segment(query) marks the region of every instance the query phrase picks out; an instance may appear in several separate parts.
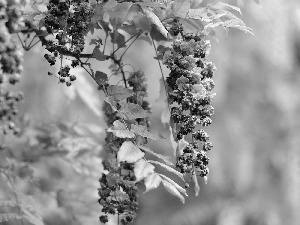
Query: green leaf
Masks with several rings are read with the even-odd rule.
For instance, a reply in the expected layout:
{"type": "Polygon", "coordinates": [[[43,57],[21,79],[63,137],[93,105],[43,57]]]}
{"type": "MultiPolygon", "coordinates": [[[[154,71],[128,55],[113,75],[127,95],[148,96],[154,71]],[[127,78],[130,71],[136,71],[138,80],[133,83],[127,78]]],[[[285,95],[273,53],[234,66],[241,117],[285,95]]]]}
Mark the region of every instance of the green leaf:
{"type": "Polygon", "coordinates": [[[143,30],[148,31],[150,32],[151,30],[150,22],[146,15],[142,14],[143,13],[138,13],[133,19],[134,24],[139,28],[143,30]]]}
{"type": "Polygon", "coordinates": [[[156,173],[155,172],[151,174],[144,179],[144,182],[146,189],[147,190],[143,193],[145,193],[149,191],[157,188],[160,184],[162,180],[160,176],[156,173]]]}
{"type": "Polygon", "coordinates": [[[155,167],[151,164],[145,160],[143,159],[141,159],[136,162],[135,161],[134,167],[134,171],[136,178],[136,182],[138,182],[149,176],[150,174],[154,173],[154,169],[155,167]]]}
{"type": "Polygon", "coordinates": [[[126,16],[129,10],[133,4],[132,2],[121,2],[123,3],[119,3],[111,9],[109,13],[111,22],[115,28],[116,29],[120,28],[123,24],[125,22],[126,16]]]}
{"type": "Polygon", "coordinates": [[[169,165],[173,165],[174,164],[170,161],[170,157],[166,156],[156,153],[150,149],[144,146],[140,145],[138,147],[144,151],[157,157],[163,160],[169,165]]]}
{"type": "Polygon", "coordinates": [[[134,93],[133,91],[127,88],[122,87],[122,86],[115,85],[111,85],[107,87],[107,92],[108,96],[112,96],[115,101],[119,101],[127,98],[133,95],[134,93]]]}
{"type": "Polygon", "coordinates": [[[108,79],[108,77],[106,73],[100,71],[96,71],[95,75],[95,79],[98,85],[103,85],[107,83],[108,79]]]}
{"type": "Polygon", "coordinates": [[[138,31],[137,30],[135,25],[129,24],[124,24],[120,29],[124,31],[132,36],[137,34],[138,31]]]}
{"type": "Polygon", "coordinates": [[[177,197],[181,200],[182,203],[185,203],[185,199],[184,198],[176,188],[176,187],[167,181],[166,180],[162,180],[162,182],[166,190],[173,195],[177,197]]]}
{"type": "Polygon", "coordinates": [[[113,110],[113,111],[117,111],[117,102],[116,102],[114,97],[113,96],[109,96],[105,98],[105,101],[109,104],[110,104],[113,110]]]}
{"type": "Polygon", "coordinates": [[[14,213],[0,213],[0,223],[2,222],[6,222],[11,221],[16,219],[20,219],[22,218],[18,215],[14,213]]]}
{"type": "Polygon", "coordinates": [[[198,196],[200,189],[200,185],[199,187],[198,180],[195,172],[192,176],[192,177],[195,187],[194,186],[195,192],[195,196],[198,196]]]}
{"type": "Polygon", "coordinates": [[[152,160],[148,160],[148,162],[159,165],[163,167],[170,172],[176,175],[181,179],[184,181],[184,179],[183,174],[177,171],[171,167],[162,163],[161,163],[157,161],[152,160]]]}
{"type": "Polygon", "coordinates": [[[207,7],[212,10],[214,11],[223,10],[234,10],[240,13],[241,14],[242,14],[239,8],[225,3],[220,2],[218,3],[213,3],[207,4],[207,7]]]}
{"type": "Polygon", "coordinates": [[[118,120],[116,120],[115,122],[114,120],[113,127],[108,128],[107,130],[108,132],[112,132],[116,137],[123,138],[131,138],[135,137],[135,134],[133,132],[129,131],[127,127],[126,128],[125,124],[118,120]]]}
{"type": "Polygon", "coordinates": [[[93,51],[93,52],[92,56],[96,58],[97,60],[101,61],[105,61],[107,58],[107,56],[103,54],[100,50],[98,46],[96,46],[93,51]]]}
{"type": "Polygon", "coordinates": [[[186,18],[187,14],[189,13],[191,1],[189,0],[175,0],[175,1],[172,6],[172,14],[175,16],[183,18],[186,18]]]}
{"type": "Polygon", "coordinates": [[[143,109],[140,105],[132,103],[122,103],[124,102],[120,103],[121,107],[120,111],[119,109],[120,117],[121,115],[124,119],[133,120],[139,118],[145,118],[150,116],[152,114],[148,111],[143,109]]]}
{"type": "Polygon", "coordinates": [[[129,163],[134,163],[136,162],[144,156],[144,153],[136,146],[130,141],[124,141],[117,154],[117,158],[119,162],[125,161],[129,163]]]}
{"type": "Polygon", "coordinates": [[[114,0],[109,0],[109,1],[105,3],[103,7],[103,11],[106,12],[110,10],[118,4],[118,2],[114,0]]]}
{"type": "Polygon", "coordinates": [[[174,181],[168,177],[162,174],[159,174],[161,177],[170,183],[175,187],[176,187],[177,190],[186,196],[188,196],[187,191],[186,193],[186,189],[183,188],[174,181]]]}
{"type": "Polygon", "coordinates": [[[154,25],[159,32],[166,38],[168,38],[168,32],[166,28],[164,26],[160,20],[152,11],[147,8],[142,8],[143,12],[147,17],[151,25],[154,25]]]}
{"type": "Polygon", "coordinates": [[[165,139],[162,135],[158,134],[154,134],[148,131],[146,126],[138,125],[134,125],[134,123],[131,127],[131,131],[134,132],[134,133],[144,137],[149,138],[153,140],[158,140],[165,139]]]}
{"type": "Polygon", "coordinates": [[[194,8],[199,8],[201,4],[203,1],[204,0],[192,0],[191,7],[189,8],[196,9],[194,8]]]}
{"type": "Polygon", "coordinates": [[[122,48],[127,46],[125,45],[124,44],[125,40],[125,36],[117,31],[116,29],[115,31],[110,33],[111,38],[111,42],[115,44],[117,44],[118,48],[122,48]]]}

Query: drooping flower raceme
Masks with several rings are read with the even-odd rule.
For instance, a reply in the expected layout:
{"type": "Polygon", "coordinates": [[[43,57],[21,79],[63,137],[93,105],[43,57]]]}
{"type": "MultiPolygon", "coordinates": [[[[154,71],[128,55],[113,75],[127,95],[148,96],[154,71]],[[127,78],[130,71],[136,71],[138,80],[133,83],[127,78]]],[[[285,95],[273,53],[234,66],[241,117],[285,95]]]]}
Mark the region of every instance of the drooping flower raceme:
{"type": "Polygon", "coordinates": [[[171,107],[171,118],[175,125],[176,129],[176,141],[184,140],[184,136],[191,135],[192,141],[184,146],[177,158],[176,165],[182,173],[189,173],[198,175],[205,178],[209,173],[208,166],[209,159],[206,152],[212,148],[212,144],[209,140],[209,135],[202,129],[198,130],[195,128],[199,125],[205,127],[211,124],[211,117],[214,112],[214,108],[210,105],[215,94],[212,91],[215,85],[212,79],[214,73],[216,69],[212,63],[207,61],[207,57],[210,51],[210,42],[206,40],[204,34],[197,35],[195,34],[184,34],[182,31],[181,34],[173,43],[172,49],[165,51],[163,57],[163,62],[171,71],[166,81],[170,90],[168,94],[171,107]]]}

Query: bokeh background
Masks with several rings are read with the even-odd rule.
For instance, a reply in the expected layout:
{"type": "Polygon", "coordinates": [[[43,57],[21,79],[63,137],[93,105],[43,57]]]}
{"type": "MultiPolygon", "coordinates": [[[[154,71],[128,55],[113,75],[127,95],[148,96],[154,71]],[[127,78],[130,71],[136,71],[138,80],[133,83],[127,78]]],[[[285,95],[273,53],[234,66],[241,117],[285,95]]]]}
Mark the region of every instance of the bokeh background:
{"type": "MultiPolygon", "coordinates": [[[[213,104],[215,111],[212,124],[207,130],[214,147],[210,154],[210,172],[207,185],[200,179],[201,190],[199,196],[195,197],[192,183],[188,191],[189,195],[184,205],[175,197],[166,192],[163,187],[143,194],[144,187],[141,185],[139,214],[133,225],[300,225],[300,58],[300,2],[296,0],[287,1],[281,0],[261,0],[259,4],[249,0],[237,1],[242,11],[242,18],[247,25],[253,29],[254,36],[233,29],[227,33],[221,29],[217,31],[216,40],[212,38],[212,50],[209,59],[218,67],[215,75],[216,95],[213,104]]],[[[76,71],[77,81],[70,87],[59,84],[55,78],[47,76],[47,71],[54,71],[58,68],[51,68],[43,58],[43,48],[37,45],[34,50],[25,54],[24,73],[19,87],[25,94],[26,103],[21,105],[22,114],[29,120],[46,127],[59,121],[84,124],[91,128],[89,133],[100,145],[104,144],[106,126],[101,111],[103,96],[91,79],[81,70],[76,71]]],[[[102,209],[97,203],[97,176],[101,177],[101,166],[96,165],[93,177],[90,173],[78,175],[71,170],[60,157],[50,158],[45,157],[36,163],[35,172],[39,178],[40,190],[32,191],[32,195],[41,205],[45,225],[78,224],[94,225],[100,223],[98,218],[102,209]]],[[[161,114],[164,107],[164,102],[159,95],[161,75],[157,61],[153,57],[156,53],[151,45],[139,39],[128,52],[125,61],[146,73],[149,85],[149,98],[154,112],[151,118],[152,130],[162,133],[168,139],[149,143],[154,151],[173,157],[173,151],[169,137],[169,129],[161,124],[161,114]]],[[[109,73],[108,64],[99,62],[92,62],[94,68],[109,73]]],[[[21,141],[11,140],[21,152],[21,141]]],[[[236,5],[236,1],[223,1],[236,5]]],[[[164,68],[164,75],[168,75],[168,69],[164,68]]],[[[118,78],[112,77],[113,82],[117,82],[118,78]]],[[[116,224],[113,218],[110,224],[116,224]]],[[[168,173],[157,168],[162,173],[168,173]]]]}

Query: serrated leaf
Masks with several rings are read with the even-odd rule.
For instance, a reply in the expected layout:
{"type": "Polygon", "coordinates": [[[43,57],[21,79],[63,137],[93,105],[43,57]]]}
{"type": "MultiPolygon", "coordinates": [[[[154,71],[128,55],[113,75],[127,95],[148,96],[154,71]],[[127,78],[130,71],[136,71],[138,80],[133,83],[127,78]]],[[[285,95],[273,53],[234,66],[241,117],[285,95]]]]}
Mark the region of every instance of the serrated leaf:
{"type": "Polygon", "coordinates": [[[136,146],[130,141],[124,141],[117,154],[117,158],[119,162],[125,161],[129,163],[134,163],[136,162],[144,156],[144,153],[136,146]]]}
{"type": "Polygon", "coordinates": [[[127,88],[122,87],[122,86],[115,85],[111,85],[107,87],[107,94],[112,97],[113,97],[115,101],[119,101],[127,98],[133,95],[134,93],[133,91],[127,88]]]}
{"type": "Polygon", "coordinates": [[[183,18],[187,18],[186,17],[189,12],[190,8],[190,2],[192,1],[188,0],[175,0],[175,1],[172,6],[172,14],[175,16],[183,18]]]}
{"type": "Polygon", "coordinates": [[[107,58],[107,56],[103,54],[100,50],[98,46],[96,46],[93,51],[93,55],[91,55],[99,61],[105,61],[107,58]]]}
{"type": "Polygon", "coordinates": [[[195,196],[198,196],[200,189],[200,185],[199,187],[198,180],[195,172],[192,176],[193,182],[194,182],[195,196]]]}
{"type": "Polygon", "coordinates": [[[95,79],[98,84],[99,85],[103,85],[107,83],[108,79],[108,77],[106,73],[100,71],[96,71],[95,75],[95,79]]]}
{"type": "Polygon", "coordinates": [[[138,147],[144,151],[157,157],[163,160],[169,165],[173,165],[174,164],[170,161],[170,157],[166,156],[156,153],[150,149],[144,146],[140,145],[138,147]]]}
{"type": "Polygon", "coordinates": [[[0,223],[2,222],[6,222],[11,221],[16,219],[20,219],[22,218],[18,215],[14,213],[0,213],[0,223]]]}
{"type": "Polygon", "coordinates": [[[162,182],[166,190],[173,195],[177,197],[181,200],[182,203],[185,203],[185,199],[176,188],[176,187],[167,181],[166,180],[162,180],[162,182]]]}
{"type": "Polygon", "coordinates": [[[148,162],[159,165],[163,167],[170,172],[176,175],[181,179],[184,181],[184,179],[183,174],[177,171],[171,167],[162,163],[161,163],[157,161],[152,160],[148,160],[148,162]]]}
{"type": "Polygon", "coordinates": [[[134,133],[144,137],[149,138],[153,140],[157,140],[166,139],[160,134],[156,134],[152,133],[147,130],[148,128],[146,126],[138,125],[133,124],[131,127],[131,131],[134,132],[134,133]]]}
{"type": "Polygon", "coordinates": [[[147,17],[151,25],[155,25],[158,31],[166,38],[168,38],[168,32],[167,30],[164,26],[160,20],[152,11],[147,8],[142,8],[143,12],[147,17]]]}
{"type": "Polygon", "coordinates": [[[178,184],[174,181],[168,177],[162,174],[159,174],[161,177],[170,183],[175,187],[177,188],[177,190],[186,196],[188,196],[187,191],[186,193],[186,189],[183,188],[178,184]]]}
{"type": "Polygon", "coordinates": [[[135,161],[134,168],[134,173],[136,177],[136,182],[138,182],[149,176],[150,174],[154,173],[154,169],[155,167],[151,164],[145,160],[143,159],[141,159],[136,162],[135,161]]]}
{"type": "Polygon", "coordinates": [[[124,102],[120,103],[121,107],[120,111],[119,109],[120,116],[125,117],[125,119],[132,120],[139,118],[145,118],[151,115],[152,114],[148,111],[143,109],[140,105],[132,103],[122,103],[124,102]]]}
{"type": "Polygon", "coordinates": [[[131,138],[135,137],[135,134],[129,130],[128,129],[125,125],[125,124],[118,120],[116,120],[115,122],[114,120],[113,127],[111,127],[107,129],[108,132],[112,132],[116,137],[123,138],[131,138]]]}
{"type": "Polygon", "coordinates": [[[121,2],[123,3],[119,3],[111,9],[109,13],[111,22],[116,29],[120,28],[123,24],[126,18],[127,14],[129,10],[133,4],[132,2],[121,2]]]}
{"type": "Polygon", "coordinates": [[[156,173],[155,172],[151,174],[144,179],[144,182],[146,189],[147,190],[143,193],[145,193],[149,191],[157,188],[160,184],[162,180],[160,176],[156,173]]]}

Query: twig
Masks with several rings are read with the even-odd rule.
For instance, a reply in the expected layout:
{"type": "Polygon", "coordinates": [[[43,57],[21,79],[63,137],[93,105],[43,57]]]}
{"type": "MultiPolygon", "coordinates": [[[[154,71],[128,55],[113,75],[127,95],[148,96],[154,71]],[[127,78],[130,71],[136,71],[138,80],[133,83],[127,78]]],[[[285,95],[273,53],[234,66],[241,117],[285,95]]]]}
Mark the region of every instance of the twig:
{"type": "Polygon", "coordinates": [[[137,36],[136,37],[129,45],[124,51],[122,55],[120,57],[120,61],[122,58],[128,50],[139,37],[139,35],[137,36]]]}
{"type": "MultiPolygon", "coordinates": [[[[157,59],[160,69],[161,73],[164,86],[166,94],[168,107],[170,112],[171,112],[170,106],[169,103],[169,98],[167,90],[166,82],[165,81],[163,72],[161,64],[159,60],[160,59],[157,59]]],[[[153,44],[154,49],[157,57],[157,54],[158,56],[156,46],[154,41],[151,37],[151,40],[153,44]]]]}

